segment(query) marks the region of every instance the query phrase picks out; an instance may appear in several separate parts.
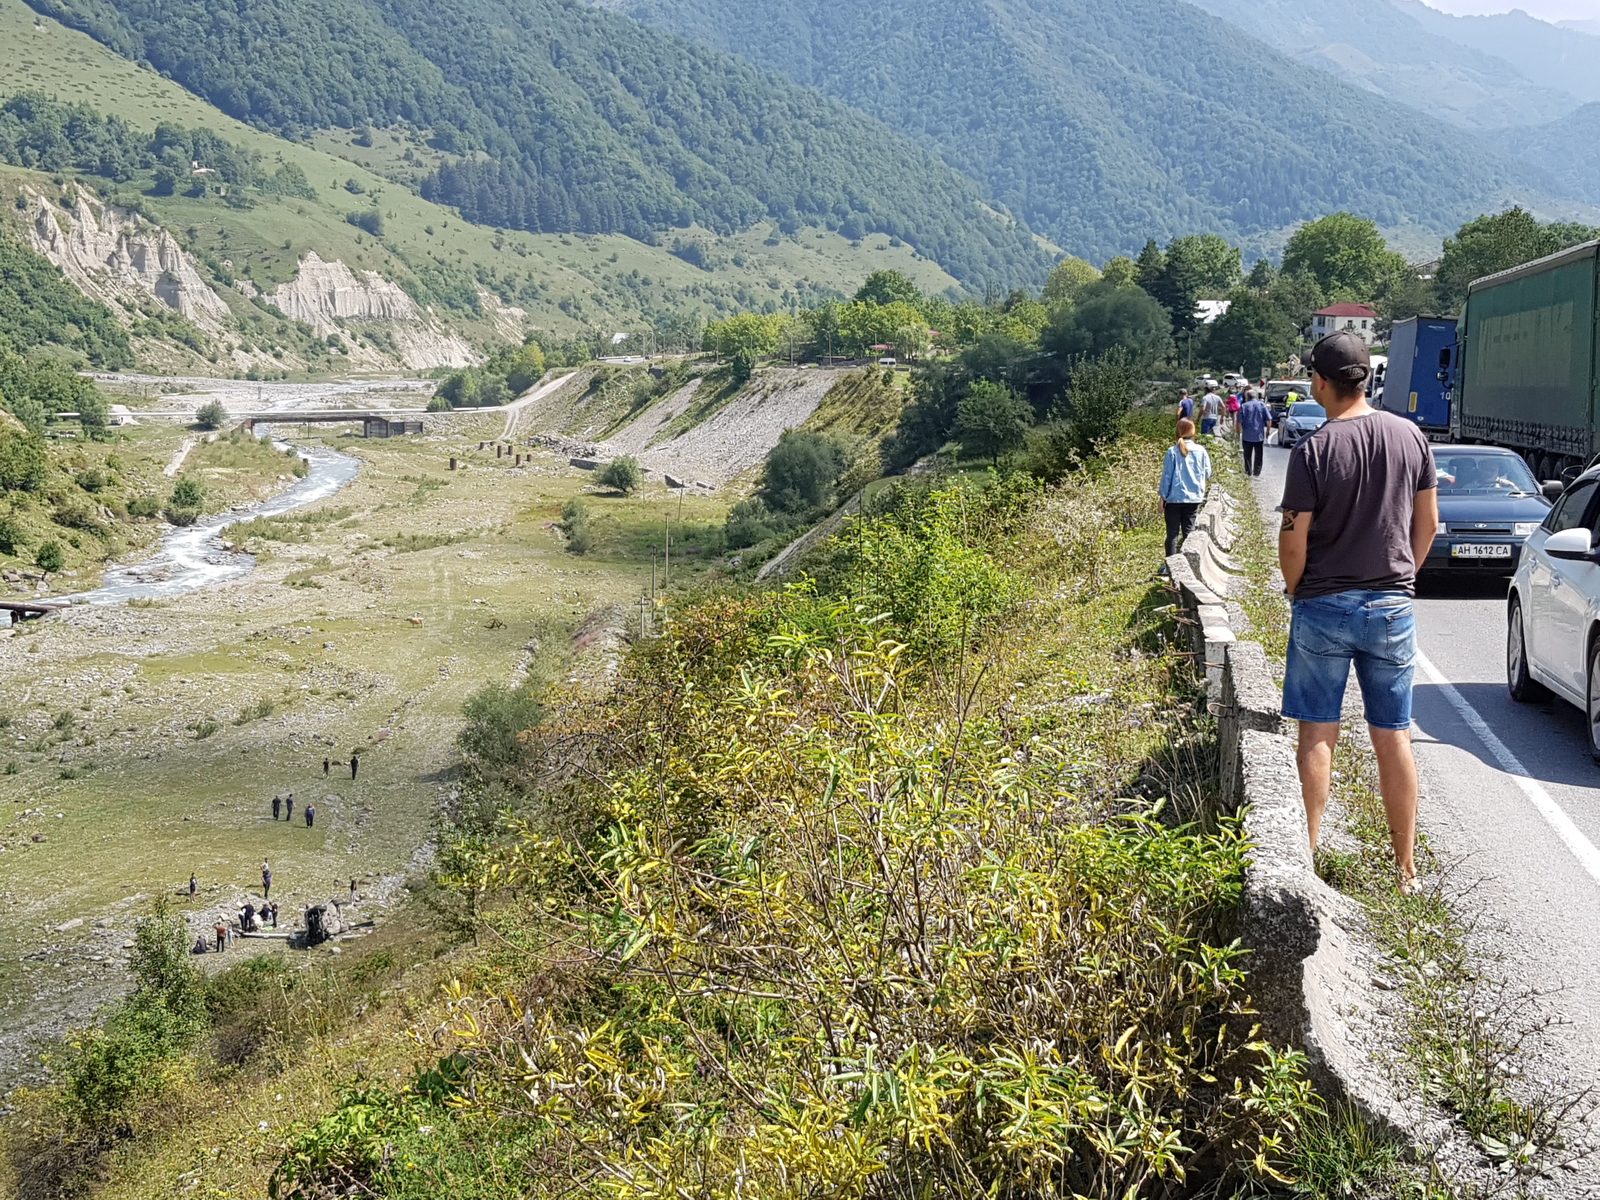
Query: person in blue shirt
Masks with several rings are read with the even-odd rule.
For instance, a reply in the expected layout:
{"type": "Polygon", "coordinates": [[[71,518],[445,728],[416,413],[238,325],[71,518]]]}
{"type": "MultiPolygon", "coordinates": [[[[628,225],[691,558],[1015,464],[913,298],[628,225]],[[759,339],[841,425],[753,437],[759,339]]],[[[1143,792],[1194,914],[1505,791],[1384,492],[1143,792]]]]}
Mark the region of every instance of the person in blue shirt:
{"type": "Polygon", "coordinates": [[[1271,408],[1253,391],[1242,406],[1238,415],[1237,422],[1241,444],[1244,469],[1247,476],[1260,476],[1262,472],[1266,436],[1271,423],[1271,408]]]}
{"type": "Polygon", "coordinates": [[[1159,492],[1166,524],[1166,555],[1170,557],[1178,552],[1185,538],[1192,532],[1198,511],[1204,500],[1213,471],[1207,448],[1192,441],[1196,432],[1194,422],[1187,417],[1178,421],[1178,441],[1167,453],[1162,474],[1159,492]]]}
{"type": "Polygon", "coordinates": [[[1195,400],[1185,391],[1180,399],[1177,414],[1180,420],[1185,419],[1193,419],[1195,415],[1195,400]]]}

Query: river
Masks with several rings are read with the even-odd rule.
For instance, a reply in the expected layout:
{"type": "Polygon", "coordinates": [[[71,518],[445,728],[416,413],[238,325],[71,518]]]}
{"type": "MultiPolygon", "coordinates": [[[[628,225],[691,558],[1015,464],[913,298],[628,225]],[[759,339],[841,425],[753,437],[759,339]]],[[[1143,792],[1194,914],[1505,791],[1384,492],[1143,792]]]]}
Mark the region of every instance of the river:
{"type": "Polygon", "coordinates": [[[156,555],[137,563],[107,568],[100,588],[50,599],[63,602],[106,605],[177,596],[248,575],[256,567],[254,556],[228,549],[221,535],[230,526],[259,517],[281,516],[336,494],[356,478],[361,464],[357,458],[316,445],[293,447],[309,465],[308,474],[282,493],[262,503],[203,518],[192,526],[169,528],[156,555]]]}

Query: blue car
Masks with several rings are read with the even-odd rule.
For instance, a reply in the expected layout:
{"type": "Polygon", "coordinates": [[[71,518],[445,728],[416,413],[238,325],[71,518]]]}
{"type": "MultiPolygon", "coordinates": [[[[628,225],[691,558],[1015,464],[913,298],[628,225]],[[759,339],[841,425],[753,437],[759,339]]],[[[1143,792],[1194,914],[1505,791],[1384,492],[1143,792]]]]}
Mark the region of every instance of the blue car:
{"type": "Polygon", "coordinates": [[[1558,493],[1559,485],[1540,485],[1519,455],[1509,450],[1484,446],[1452,445],[1434,447],[1441,526],[1423,566],[1425,570],[1510,575],[1517,569],[1524,544],[1548,515],[1551,491],[1558,493]]]}
{"type": "Polygon", "coordinates": [[[1313,401],[1298,401],[1289,405],[1285,414],[1278,424],[1278,444],[1282,447],[1291,449],[1327,423],[1327,414],[1321,405],[1313,401]]]}

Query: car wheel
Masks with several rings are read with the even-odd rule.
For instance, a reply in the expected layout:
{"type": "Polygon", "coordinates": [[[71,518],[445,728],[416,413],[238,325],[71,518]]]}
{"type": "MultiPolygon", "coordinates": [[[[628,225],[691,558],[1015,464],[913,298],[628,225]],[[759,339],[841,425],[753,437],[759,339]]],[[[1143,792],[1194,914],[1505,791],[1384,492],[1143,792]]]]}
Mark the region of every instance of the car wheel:
{"type": "Polygon", "coordinates": [[[1596,638],[1590,650],[1587,683],[1586,723],[1589,752],[1596,763],[1600,765],[1600,638],[1596,638]]]}
{"type": "Polygon", "coordinates": [[[1513,600],[1508,621],[1507,652],[1507,671],[1508,691],[1512,699],[1519,703],[1531,703],[1544,699],[1547,691],[1532,678],[1528,668],[1525,626],[1520,601],[1513,600]]]}

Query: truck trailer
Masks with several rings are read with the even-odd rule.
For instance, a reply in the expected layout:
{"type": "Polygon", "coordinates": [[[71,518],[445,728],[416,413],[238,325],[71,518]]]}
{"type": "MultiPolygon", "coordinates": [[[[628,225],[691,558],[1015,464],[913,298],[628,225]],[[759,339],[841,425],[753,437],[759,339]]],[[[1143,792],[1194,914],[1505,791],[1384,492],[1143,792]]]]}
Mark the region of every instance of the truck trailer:
{"type": "Polygon", "coordinates": [[[1600,453],[1596,408],[1600,385],[1600,241],[1593,241],[1471,283],[1460,326],[1453,375],[1454,391],[1451,433],[1454,440],[1502,445],[1521,454],[1540,480],[1571,479],[1600,453]]]}
{"type": "Polygon", "coordinates": [[[1457,341],[1457,321],[1453,318],[1417,317],[1396,323],[1393,327],[1380,407],[1415,422],[1422,431],[1431,437],[1448,437],[1451,429],[1451,404],[1450,367],[1457,341]]]}

